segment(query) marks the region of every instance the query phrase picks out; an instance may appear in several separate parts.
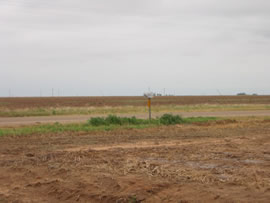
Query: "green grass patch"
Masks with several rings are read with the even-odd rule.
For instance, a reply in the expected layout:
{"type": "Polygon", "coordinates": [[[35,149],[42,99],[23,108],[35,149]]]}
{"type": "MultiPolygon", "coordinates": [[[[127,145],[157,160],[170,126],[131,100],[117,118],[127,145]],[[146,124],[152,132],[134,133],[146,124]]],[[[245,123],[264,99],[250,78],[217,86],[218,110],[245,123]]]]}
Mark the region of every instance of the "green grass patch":
{"type": "Polygon", "coordinates": [[[171,125],[180,124],[185,122],[185,119],[184,119],[178,115],[166,114],[162,115],[160,118],[156,118],[160,121],[161,124],[166,125],[171,125]]]}
{"type": "Polygon", "coordinates": [[[9,135],[21,135],[42,134],[47,134],[51,133],[53,134],[57,133],[70,132],[82,132],[101,131],[109,131],[122,128],[125,129],[140,129],[157,126],[152,124],[140,125],[135,125],[121,126],[117,125],[99,126],[94,126],[87,124],[62,124],[56,123],[54,124],[47,124],[43,125],[31,126],[15,128],[1,128],[0,131],[0,136],[9,135]]]}
{"type": "Polygon", "coordinates": [[[162,125],[188,124],[195,123],[202,123],[212,121],[219,120],[219,118],[211,117],[201,117],[183,118],[177,115],[165,114],[159,118],[155,118],[150,121],[146,119],[139,119],[135,117],[119,117],[114,115],[110,115],[106,117],[95,117],[88,120],[88,122],[81,124],[59,124],[61,123],[47,124],[30,126],[13,128],[0,128],[0,136],[7,135],[19,135],[42,134],[51,133],[74,132],[79,132],[102,131],[108,131],[118,129],[140,129],[159,126],[162,125]]]}
{"type": "Polygon", "coordinates": [[[207,122],[217,120],[217,118],[215,117],[198,117],[182,118],[181,116],[177,115],[167,114],[163,114],[160,118],[158,117],[154,119],[149,120],[145,119],[139,119],[135,117],[121,117],[114,115],[110,115],[106,117],[95,117],[91,118],[88,120],[88,124],[94,126],[103,126],[118,125],[122,126],[127,125],[146,125],[150,124],[155,125],[172,125],[179,124],[198,123],[207,122]]]}
{"type": "Polygon", "coordinates": [[[212,121],[220,120],[220,118],[214,117],[188,117],[190,118],[186,118],[184,119],[185,123],[202,123],[212,121]]]}

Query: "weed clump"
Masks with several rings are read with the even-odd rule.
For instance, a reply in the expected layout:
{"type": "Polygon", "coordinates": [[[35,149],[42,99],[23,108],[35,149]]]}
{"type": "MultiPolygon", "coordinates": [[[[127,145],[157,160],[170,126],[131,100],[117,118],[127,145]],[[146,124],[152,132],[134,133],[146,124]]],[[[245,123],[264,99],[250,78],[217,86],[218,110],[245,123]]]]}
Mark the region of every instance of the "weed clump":
{"type": "Polygon", "coordinates": [[[172,125],[184,123],[186,121],[183,118],[178,115],[166,114],[165,114],[161,116],[160,119],[160,123],[164,125],[172,125]]]}
{"type": "Polygon", "coordinates": [[[141,119],[137,119],[137,118],[133,116],[134,117],[119,117],[115,115],[110,115],[105,118],[101,117],[96,117],[90,118],[87,123],[93,126],[99,126],[106,125],[104,126],[113,125],[136,125],[145,124],[148,122],[145,120],[141,119]]]}
{"type": "Polygon", "coordinates": [[[95,126],[99,126],[107,124],[106,123],[105,119],[101,117],[94,117],[88,120],[88,124],[95,126]]]}
{"type": "Polygon", "coordinates": [[[124,122],[123,118],[121,118],[117,116],[113,115],[109,115],[109,116],[105,118],[105,123],[108,125],[120,125],[124,124],[124,122]]]}

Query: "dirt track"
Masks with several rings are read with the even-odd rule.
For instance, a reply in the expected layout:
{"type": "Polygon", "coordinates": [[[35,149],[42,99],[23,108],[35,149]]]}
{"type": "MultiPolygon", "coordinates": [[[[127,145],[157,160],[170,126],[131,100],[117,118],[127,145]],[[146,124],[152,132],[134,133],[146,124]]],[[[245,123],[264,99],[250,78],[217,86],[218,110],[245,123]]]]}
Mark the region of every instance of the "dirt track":
{"type": "MultiPolygon", "coordinates": [[[[62,123],[73,123],[84,122],[88,120],[91,116],[91,115],[74,115],[72,116],[54,116],[32,117],[14,117],[8,118],[4,117],[0,117],[0,126],[12,126],[29,125],[41,123],[53,123],[57,122],[62,123]]],[[[231,117],[252,116],[270,116],[270,109],[269,111],[265,110],[258,110],[256,111],[233,111],[211,112],[182,112],[178,114],[182,116],[187,117],[209,116],[220,117],[231,117]]],[[[139,118],[147,118],[147,113],[145,114],[121,114],[121,116],[135,116],[139,118]]],[[[160,116],[164,113],[153,113],[153,117],[160,116]]],[[[98,115],[92,115],[94,116],[100,116],[98,115]]],[[[103,116],[105,115],[100,115],[103,116]]]]}
{"type": "Polygon", "coordinates": [[[0,202],[195,202],[270,202],[270,121],[261,121],[223,122],[199,125],[184,125],[137,130],[133,129],[127,130],[118,130],[106,132],[74,133],[69,132],[57,134],[18,136],[0,136],[0,202]]]}

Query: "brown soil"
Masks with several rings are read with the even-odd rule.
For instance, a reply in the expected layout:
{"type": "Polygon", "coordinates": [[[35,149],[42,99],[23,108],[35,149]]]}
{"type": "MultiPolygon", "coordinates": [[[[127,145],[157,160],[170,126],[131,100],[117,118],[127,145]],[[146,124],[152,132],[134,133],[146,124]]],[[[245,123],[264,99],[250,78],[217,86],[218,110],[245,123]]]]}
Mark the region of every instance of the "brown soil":
{"type": "MultiPolygon", "coordinates": [[[[71,107],[110,106],[130,106],[128,105],[137,106],[146,106],[146,99],[143,97],[136,97],[46,97],[10,98],[0,98],[0,107],[3,107],[11,109],[34,108],[53,107],[71,107]]],[[[176,105],[180,105],[211,104],[270,104],[270,96],[173,96],[167,97],[154,97],[152,104],[155,105],[169,105],[171,104],[176,105]]]]}
{"type": "Polygon", "coordinates": [[[194,125],[184,125],[137,130],[133,129],[127,130],[118,130],[107,132],[75,133],[66,133],[47,135],[9,136],[0,137],[0,202],[187,202],[200,201],[207,202],[211,201],[226,202],[269,202],[270,196],[270,122],[264,121],[240,121],[232,123],[220,122],[198,126],[194,125]]]}

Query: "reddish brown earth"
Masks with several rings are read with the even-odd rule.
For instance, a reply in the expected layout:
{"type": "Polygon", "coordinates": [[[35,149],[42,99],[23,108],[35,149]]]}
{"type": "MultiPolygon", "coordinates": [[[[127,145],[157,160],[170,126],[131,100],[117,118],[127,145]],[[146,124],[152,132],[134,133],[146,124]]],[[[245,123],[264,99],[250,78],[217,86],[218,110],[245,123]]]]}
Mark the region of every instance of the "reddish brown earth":
{"type": "Polygon", "coordinates": [[[270,121],[245,121],[231,122],[220,121],[212,124],[190,125],[184,125],[137,130],[133,129],[104,132],[78,133],[68,133],[19,136],[0,136],[0,202],[188,202],[199,201],[208,202],[212,201],[225,202],[269,202],[270,196],[270,121]]]}
{"type": "MultiPolygon", "coordinates": [[[[146,100],[142,95],[141,97],[137,96],[138,97],[29,97],[7,98],[0,98],[0,107],[3,107],[11,109],[34,108],[53,107],[71,107],[110,106],[125,106],[129,105],[136,106],[146,106],[146,100]]],[[[155,97],[152,102],[153,105],[168,105],[172,104],[176,105],[180,105],[211,104],[270,104],[270,96],[167,96],[165,97],[155,97]]]]}

